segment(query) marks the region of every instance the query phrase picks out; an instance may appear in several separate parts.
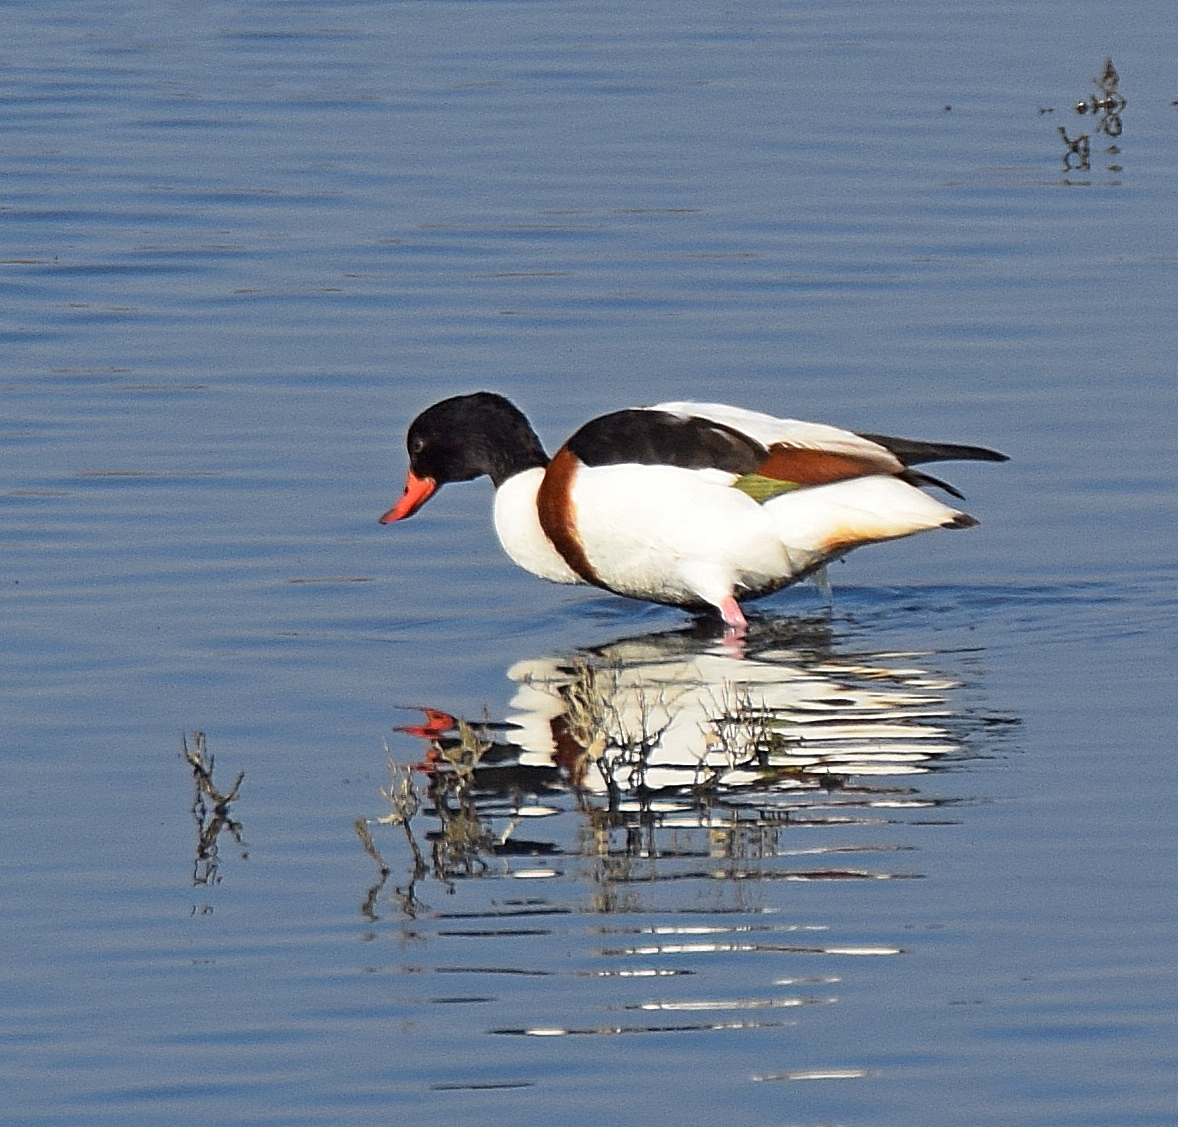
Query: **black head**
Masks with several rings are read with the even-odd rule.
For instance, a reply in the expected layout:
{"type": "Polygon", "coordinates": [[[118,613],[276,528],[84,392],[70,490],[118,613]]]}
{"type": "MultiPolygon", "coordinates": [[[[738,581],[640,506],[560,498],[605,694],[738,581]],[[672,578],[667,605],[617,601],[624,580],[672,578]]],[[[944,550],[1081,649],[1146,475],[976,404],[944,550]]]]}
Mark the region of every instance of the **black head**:
{"type": "Polygon", "coordinates": [[[433,478],[439,486],[448,482],[472,480],[486,473],[496,486],[523,469],[547,465],[548,459],[526,416],[504,397],[493,393],[479,392],[440,401],[422,412],[409,427],[406,442],[411,468],[417,476],[433,478]]]}
{"type": "Polygon", "coordinates": [[[400,502],[381,519],[384,524],[412,515],[436,490],[446,483],[472,480],[485,474],[490,476],[496,487],[523,470],[548,464],[547,455],[525,416],[505,398],[494,393],[482,392],[445,399],[424,410],[410,425],[406,440],[410,466],[405,492],[400,502]]]}

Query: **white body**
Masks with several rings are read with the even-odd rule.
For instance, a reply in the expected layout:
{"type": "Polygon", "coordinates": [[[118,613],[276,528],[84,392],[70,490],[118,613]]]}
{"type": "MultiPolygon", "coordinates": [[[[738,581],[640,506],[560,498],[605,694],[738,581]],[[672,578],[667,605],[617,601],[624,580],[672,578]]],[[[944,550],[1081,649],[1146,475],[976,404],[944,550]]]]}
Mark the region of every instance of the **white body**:
{"type": "Polygon", "coordinates": [[[720,646],[701,652],[678,652],[657,636],[626,641],[606,648],[595,663],[578,654],[517,662],[507,674],[519,687],[511,703],[509,740],[520,749],[520,764],[550,767],[560,754],[553,728],[572,720],[572,740],[585,733],[601,739],[600,748],[581,748],[599,759],[578,781],[595,792],[605,790],[605,772],[624,790],[643,783],[652,788],[692,786],[715,772],[728,785],[758,777],[758,769],[742,765],[757,752],[765,753],[767,731],[784,738],[769,743],[769,766],[813,777],[829,773],[906,774],[926,771],[931,760],[958,749],[938,720],[946,714],[941,699],[929,693],[929,675],[917,669],[900,670],[827,660],[818,667],[781,649],[770,660],[728,653],[720,646]]]}
{"type": "MultiPolygon", "coordinates": [[[[677,605],[721,605],[726,598],[766,594],[787,585],[860,544],[892,539],[943,525],[962,515],[916,488],[885,473],[794,490],[761,504],[732,486],[737,475],[713,469],[696,470],[658,465],[621,464],[579,468],[571,490],[576,527],[587,558],[603,585],[620,594],[677,605]]],[[[502,547],[517,564],[536,575],[560,583],[582,582],[557,552],[540,527],[535,499],[545,471],[536,467],[507,480],[495,494],[494,522],[502,547]]],[[[881,447],[835,428],[789,423],[794,427],[846,436],[845,450],[858,443],[889,456],[881,447]]],[[[712,416],[733,425],[732,415],[742,416],[742,429],[764,441],[747,423],[749,413],[726,407],[729,417],[712,416]]],[[[832,450],[830,437],[825,441],[814,448],[832,450]]],[[[788,422],[757,416],[781,427],[788,422]]]]}

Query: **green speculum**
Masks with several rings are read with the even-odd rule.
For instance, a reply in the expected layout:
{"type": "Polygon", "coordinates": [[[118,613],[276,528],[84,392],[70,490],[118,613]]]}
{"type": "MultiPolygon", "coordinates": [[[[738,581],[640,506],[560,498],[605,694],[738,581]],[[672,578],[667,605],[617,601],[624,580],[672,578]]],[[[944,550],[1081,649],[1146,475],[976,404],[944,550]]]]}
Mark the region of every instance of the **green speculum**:
{"type": "Polygon", "coordinates": [[[742,491],[759,503],[763,503],[779,495],[796,490],[801,487],[798,483],[785,481],[755,473],[750,473],[739,476],[733,483],[733,487],[742,491]]]}

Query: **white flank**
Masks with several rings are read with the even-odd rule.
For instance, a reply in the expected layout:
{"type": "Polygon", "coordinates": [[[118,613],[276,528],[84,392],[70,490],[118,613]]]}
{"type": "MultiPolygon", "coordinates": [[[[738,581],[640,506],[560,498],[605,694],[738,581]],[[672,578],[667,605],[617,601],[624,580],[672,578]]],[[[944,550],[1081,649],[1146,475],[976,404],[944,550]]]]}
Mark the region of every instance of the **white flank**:
{"type": "Polygon", "coordinates": [[[568,566],[545,535],[540,525],[536,502],[537,494],[545,472],[544,468],[534,467],[508,478],[496,491],[493,514],[496,532],[503,549],[515,563],[538,577],[562,584],[578,584],[583,582],[568,566]]]}
{"type": "Polygon", "coordinates": [[[762,506],[731,485],[736,476],[716,470],[691,470],[678,467],[626,464],[580,468],[571,492],[576,522],[588,560],[605,583],[619,593],[658,601],[719,603],[738,583],[757,588],[794,572],[791,559],[762,506]]]}

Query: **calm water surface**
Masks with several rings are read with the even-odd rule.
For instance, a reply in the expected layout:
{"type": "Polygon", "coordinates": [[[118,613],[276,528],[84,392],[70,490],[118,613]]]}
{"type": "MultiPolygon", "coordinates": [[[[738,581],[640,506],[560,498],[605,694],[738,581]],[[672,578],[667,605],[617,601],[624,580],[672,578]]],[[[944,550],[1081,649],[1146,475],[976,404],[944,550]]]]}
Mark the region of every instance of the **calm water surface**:
{"type": "Polygon", "coordinates": [[[934,4],[421,3],[3,6],[0,229],[0,591],[3,599],[0,1058],[6,1116],[21,1124],[595,1123],[1130,1125],[1175,1123],[1176,894],[1174,368],[1178,295],[1178,31],[1170,5],[934,4]],[[436,398],[484,387],[512,396],[551,446],[593,413],[670,398],[718,399],[863,430],[994,445],[1012,462],[947,468],[982,527],[869,549],[832,569],[833,606],[807,586],[759,602],[743,653],[679,611],[545,585],[511,566],[493,540],[488,483],[451,488],[403,527],[375,524],[403,482],[405,422],[436,398]],[[209,787],[197,791],[181,739],[214,759],[209,787]]]}

